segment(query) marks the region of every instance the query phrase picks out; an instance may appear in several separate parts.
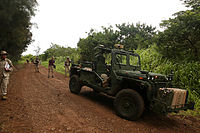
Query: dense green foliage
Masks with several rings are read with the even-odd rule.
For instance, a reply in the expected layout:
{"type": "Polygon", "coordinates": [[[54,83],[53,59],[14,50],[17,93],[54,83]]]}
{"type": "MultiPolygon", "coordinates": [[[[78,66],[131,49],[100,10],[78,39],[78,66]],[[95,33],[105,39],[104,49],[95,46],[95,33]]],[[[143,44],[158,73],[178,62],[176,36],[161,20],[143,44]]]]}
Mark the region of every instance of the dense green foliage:
{"type": "Polygon", "coordinates": [[[138,23],[136,25],[132,24],[127,24],[123,23],[125,24],[120,24],[116,25],[116,29],[115,29],[111,26],[107,28],[106,27],[102,27],[102,30],[98,32],[92,29],[88,34],[89,35],[85,38],[81,38],[79,42],[78,43],[78,48],[80,48],[81,52],[81,60],[87,60],[91,61],[94,54],[94,50],[90,50],[92,49],[100,44],[106,46],[104,47],[113,48],[114,46],[114,44],[120,43],[124,45],[125,49],[130,50],[136,49],[139,48],[147,48],[151,45],[153,44],[154,40],[153,38],[156,33],[154,28],[151,26],[147,26],[146,24],[142,24],[138,23]]]}
{"type": "Polygon", "coordinates": [[[175,18],[171,18],[168,20],[164,20],[160,25],[166,29],[162,32],[159,32],[158,37],[158,42],[159,50],[165,57],[174,59],[178,60],[183,59],[196,61],[200,61],[200,8],[199,4],[200,2],[196,0],[186,0],[185,2],[186,6],[190,7],[191,9],[190,10],[182,11],[178,12],[174,14],[175,18]]]}
{"type": "Polygon", "coordinates": [[[52,58],[54,56],[57,60],[62,61],[66,60],[67,56],[69,56],[71,60],[76,61],[80,60],[79,59],[79,50],[76,48],[66,47],[68,48],[55,44],[51,44],[50,48],[45,51],[44,52],[44,53],[40,55],[40,57],[43,61],[47,61],[45,60],[52,58]]]}
{"type": "Polygon", "coordinates": [[[198,9],[200,6],[200,1],[198,0],[182,0],[180,1],[184,1],[184,2],[186,6],[186,7],[190,7],[194,9],[198,9]]]}
{"type": "Polygon", "coordinates": [[[94,50],[91,50],[95,47],[100,44],[105,45],[107,47],[112,47],[112,45],[118,42],[118,39],[116,35],[116,31],[114,31],[112,27],[107,27],[109,28],[102,27],[103,29],[103,31],[99,32],[95,32],[92,28],[88,34],[88,37],[84,39],[85,38],[80,39],[77,45],[80,50],[81,60],[89,60],[91,61],[94,54],[94,50]]]}
{"type": "Polygon", "coordinates": [[[136,54],[137,52],[141,57],[141,66],[142,70],[146,70],[158,73],[165,74],[170,74],[171,70],[175,71],[174,72],[174,77],[173,82],[174,86],[187,89],[190,93],[190,100],[195,101],[196,105],[196,108],[200,108],[200,64],[197,62],[187,62],[183,60],[178,62],[173,60],[171,60],[164,58],[163,57],[159,52],[157,52],[158,47],[155,45],[153,45],[153,46],[147,49],[140,49],[136,50],[136,54]]]}
{"type": "Polygon", "coordinates": [[[142,24],[138,23],[134,26],[133,24],[127,24],[123,23],[125,24],[117,25],[116,26],[119,30],[116,31],[119,39],[120,41],[119,43],[123,44],[125,48],[125,49],[132,50],[144,48],[147,48],[153,44],[155,40],[154,41],[154,36],[156,33],[156,28],[151,26],[145,25],[147,24],[142,24]]]}
{"type": "Polygon", "coordinates": [[[36,0],[0,0],[0,46],[0,50],[6,50],[9,54],[12,59],[15,60],[19,59],[22,53],[32,41],[32,34],[30,30],[32,25],[30,21],[31,17],[34,15],[35,7],[37,4],[36,0]]]}

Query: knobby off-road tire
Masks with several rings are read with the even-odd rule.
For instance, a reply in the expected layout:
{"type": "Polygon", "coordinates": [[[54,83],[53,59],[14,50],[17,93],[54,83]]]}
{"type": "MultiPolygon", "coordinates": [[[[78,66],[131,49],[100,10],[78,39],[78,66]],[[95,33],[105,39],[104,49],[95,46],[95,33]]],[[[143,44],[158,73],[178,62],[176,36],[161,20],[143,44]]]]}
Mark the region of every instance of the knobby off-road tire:
{"type": "Polygon", "coordinates": [[[69,82],[69,87],[71,92],[75,94],[79,94],[81,89],[80,80],[79,82],[79,77],[76,75],[72,75],[69,82]]]}
{"type": "Polygon", "coordinates": [[[141,97],[139,93],[134,90],[130,89],[124,89],[119,92],[118,93],[114,101],[114,105],[116,113],[121,117],[130,120],[137,120],[142,114],[144,110],[144,101],[142,97],[141,97]]]}

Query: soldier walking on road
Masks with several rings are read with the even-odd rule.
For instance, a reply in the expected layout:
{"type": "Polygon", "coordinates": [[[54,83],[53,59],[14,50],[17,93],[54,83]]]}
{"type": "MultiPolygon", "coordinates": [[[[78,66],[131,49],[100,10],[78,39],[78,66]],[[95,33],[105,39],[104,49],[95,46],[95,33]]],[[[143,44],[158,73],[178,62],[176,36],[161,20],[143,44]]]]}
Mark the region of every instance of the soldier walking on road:
{"type": "Polygon", "coordinates": [[[26,59],[27,64],[29,64],[29,59],[26,59]]]}
{"type": "Polygon", "coordinates": [[[70,73],[70,67],[71,61],[69,57],[67,55],[67,58],[64,64],[65,70],[65,77],[67,77],[67,74],[70,73]]]}
{"type": "Polygon", "coordinates": [[[54,63],[55,63],[54,57],[53,56],[51,60],[49,60],[48,71],[48,79],[52,73],[52,78],[54,78],[54,72],[53,71],[55,70],[52,70],[56,67],[54,63]],[[50,73],[51,73],[51,74],[50,75],[50,73]]]}
{"type": "Polygon", "coordinates": [[[39,72],[39,62],[40,62],[38,57],[37,56],[34,62],[35,66],[35,72],[39,72]]]}
{"type": "Polygon", "coordinates": [[[7,88],[9,81],[9,76],[11,71],[13,71],[13,67],[12,62],[7,58],[7,54],[8,55],[6,51],[1,51],[0,56],[1,56],[0,61],[0,87],[2,95],[2,99],[5,100],[7,99],[7,88]]]}

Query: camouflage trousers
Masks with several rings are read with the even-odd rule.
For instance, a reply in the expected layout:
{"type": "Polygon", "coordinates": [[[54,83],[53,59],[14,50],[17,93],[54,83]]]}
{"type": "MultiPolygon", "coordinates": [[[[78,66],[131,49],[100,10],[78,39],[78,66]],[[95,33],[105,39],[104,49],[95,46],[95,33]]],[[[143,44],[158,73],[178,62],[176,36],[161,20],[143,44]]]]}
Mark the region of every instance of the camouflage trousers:
{"type": "Polygon", "coordinates": [[[68,72],[70,75],[70,66],[65,66],[65,77],[67,77],[68,72]]]}
{"type": "Polygon", "coordinates": [[[54,67],[52,66],[48,66],[48,76],[49,78],[51,74],[53,78],[54,76],[54,67]]]}
{"type": "Polygon", "coordinates": [[[9,83],[9,77],[2,77],[4,78],[0,78],[0,86],[2,95],[6,95],[7,93],[7,87],[9,83]]]}
{"type": "Polygon", "coordinates": [[[39,72],[39,64],[35,64],[35,72],[39,72]]]}

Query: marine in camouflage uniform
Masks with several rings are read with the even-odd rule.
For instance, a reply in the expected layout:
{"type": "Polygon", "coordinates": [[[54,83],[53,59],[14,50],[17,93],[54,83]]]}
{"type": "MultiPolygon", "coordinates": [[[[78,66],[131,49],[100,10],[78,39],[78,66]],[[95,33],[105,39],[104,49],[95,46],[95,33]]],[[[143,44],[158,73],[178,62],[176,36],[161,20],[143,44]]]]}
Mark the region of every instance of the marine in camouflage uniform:
{"type": "Polygon", "coordinates": [[[67,73],[71,72],[70,71],[70,65],[71,61],[69,57],[68,56],[64,64],[65,70],[65,77],[67,77],[67,73]]]}
{"type": "Polygon", "coordinates": [[[10,72],[13,71],[13,65],[11,61],[7,58],[7,54],[8,55],[6,51],[1,51],[0,56],[1,56],[0,61],[0,87],[2,95],[2,99],[5,100],[7,99],[7,88],[9,81],[10,72]]]}
{"type": "Polygon", "coordinates": [[[34,62],[35,66],[35,72],[39,72],[39,64],[40,62],[38,57],[37,56],[34,62]]]}
{"type": "Polygon", "coordinates": [[[49,60],[48,71],[48,79],[52,73],[52,78],[54,78],[54,68],[56,67],[54,63],[55,63],[54,57],[51,58],[53,59],[49,60]]]}

